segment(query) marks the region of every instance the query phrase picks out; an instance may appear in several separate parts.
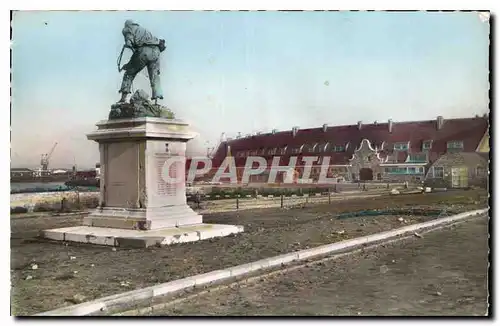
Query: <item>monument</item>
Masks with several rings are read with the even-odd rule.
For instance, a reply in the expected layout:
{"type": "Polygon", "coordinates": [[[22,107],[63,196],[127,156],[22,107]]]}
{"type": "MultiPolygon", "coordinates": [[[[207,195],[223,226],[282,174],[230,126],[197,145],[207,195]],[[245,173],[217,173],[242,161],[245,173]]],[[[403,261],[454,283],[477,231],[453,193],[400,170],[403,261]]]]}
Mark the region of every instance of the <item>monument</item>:
{"type": "Polygon", "coordinates": [[[125,43],[118,61],[118,71],[125,70],[120,90],[121,96],[120,100],[111,106],[108,119],[97,123],[97,130],[87,135],[87,139],[95,141],[99,144],[101,177],[99,207],[83,219],[83,226],[47,230],[43,231],[43,236],[50,239],[116,246],[144,247],[182,242],[189,242],[227,235],[244,231],[242,226],[212,224],[204,224],[201,216],[187,205],[185,179],[185,163],[186,143],[197,135],[189,129],[188,123],[176,119],[172,111],[157,102],[164,98],[160,84],[160,55],[165,49],[165,41],[157,38],[133,21],[127,20],[123,32],[125,43]],[[151,101],[145,90],[138,90],[127,100],[135,75],[147,67],[152,91],[151,101]],[[120,67],[121,57],[125,48],[131,49],[133,53],[128,63],[120,67]]]}

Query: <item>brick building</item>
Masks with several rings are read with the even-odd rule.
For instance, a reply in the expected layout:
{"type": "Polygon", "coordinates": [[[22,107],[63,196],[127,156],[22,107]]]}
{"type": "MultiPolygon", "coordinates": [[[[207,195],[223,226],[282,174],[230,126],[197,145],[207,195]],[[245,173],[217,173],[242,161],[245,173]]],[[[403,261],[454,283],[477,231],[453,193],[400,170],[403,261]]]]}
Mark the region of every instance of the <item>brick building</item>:
{"type": "MultiPolygon", "coordinates": [[[[265,158],[269,167],[274,157],[279,156],[280,166],[288,165],[291,157],[297,157],[297,163],[295,167],[295,179],[301,178],[304,168],[301,157],[308,156],[322,157],[313,163],[310,177],[315,180],[319,177],[322,160],[329,158],[328,178],[338,178],[339,181],[418,181],[424,179],[430,167],[438,158],[447,153],[470,152],[489,152],[489,120],[487,115],[470,118],[446,119],[440,116],[436,120],[401,122],[389,121],[385,123],[364,124],[360,121],[355,125],[333,126],[324,125],[320,128],[302,129],[296,127],[286,131],[274,130],[270,133],[250,135],[246,137],[239,137],[221,142],[212,159],[213,170],[219,167],[228,156],[234,157],[234,162],[238,168],[239,178],[248,156],[259,156],[265,158]]],[[[253,178],[252,182],[266,182],[266,172],[253,178]]],[[[189,159],[187,165],[188,169],[190,165],[189,159]]]]}

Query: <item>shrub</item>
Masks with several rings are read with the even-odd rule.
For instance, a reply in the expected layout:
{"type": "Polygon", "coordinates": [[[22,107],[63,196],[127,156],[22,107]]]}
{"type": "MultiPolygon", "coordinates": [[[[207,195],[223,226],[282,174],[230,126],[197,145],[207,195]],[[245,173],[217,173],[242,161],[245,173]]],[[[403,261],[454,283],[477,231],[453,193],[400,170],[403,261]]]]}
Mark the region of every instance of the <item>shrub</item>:
{"type": "Polygon", "coordinates": [[[60,209],[60,203],[42,202],[35,204],[33,211],[34,212],[47,212],[56,211],[60,209]]]}
{"type": "Polygon", "coordinates": [[[16,207],[11,207],[11,214],[18,214],[27,213],[28,211],[29,210],[25,207],[18,206],[16,207]]]}

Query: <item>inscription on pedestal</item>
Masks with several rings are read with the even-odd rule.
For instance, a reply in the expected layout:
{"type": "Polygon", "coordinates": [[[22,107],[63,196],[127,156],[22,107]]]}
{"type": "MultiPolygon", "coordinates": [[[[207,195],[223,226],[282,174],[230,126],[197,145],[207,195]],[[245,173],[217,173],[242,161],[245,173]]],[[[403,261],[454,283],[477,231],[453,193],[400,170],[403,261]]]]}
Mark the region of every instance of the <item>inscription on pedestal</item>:
{"type": "Polygon", "coordinates": [[[165,169],[165,164],[167,160],[171,158],[178,157],[178,155],[173,155],[169,153],[155,153],[156,160],[157,178],[157,194],[162,196],[175,197],[178,195],[182,185],[180,181],[176,181],[179,174],[178,172],[183,170],[178,165],[183,163],[177,161],[169,165],[168,170],[165,169]],[[166,172],[172,180],[168,182],[166,182],[164,177],[166,172]]]}

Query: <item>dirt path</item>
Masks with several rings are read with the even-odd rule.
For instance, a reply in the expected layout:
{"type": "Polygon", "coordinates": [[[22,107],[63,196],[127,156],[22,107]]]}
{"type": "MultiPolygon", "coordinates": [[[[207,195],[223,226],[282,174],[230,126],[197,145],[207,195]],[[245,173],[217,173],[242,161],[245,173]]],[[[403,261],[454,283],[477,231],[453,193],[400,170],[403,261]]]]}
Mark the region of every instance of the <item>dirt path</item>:
{"type": "MultiPolygon", "coordinates": [[[[450,213],[480,208],[487,206],[487,192],[468,191],[457,193],[359,199],[348,200],[327,204],[310,205],[305,208],[285,209],[273,208],[211,214],[204,215],[204,222],[211,223],[239,224],[245,226],[245,232],[237,235],[193,243],[179,244],[161,248],[139,249],[114,249],[107,247],[49,242],[35,238],[39,230],[81,224],[81,217],[44,217],[19,219],[11,218],[11,254],[12,314],[17,315],[28,315],[72,304],[79,297],[85,301],[108,295],[145,287],[201,273],[245,263],[280,254],[403,226],[396,216],[358,217],[341,220],[335,218],[339,213],[373,208],[417,207],[438,208],[450,213]]],[[[434,217],[404,216],[408,224],[421,222],[434,217]]]]}
{"type": "Polygon", "coordinates": [[[379,316],[384,315],[414,316],[419,315],[483,316],[487,313],[488,218],[480,218],[442,230],[428,233],[421,239],[415,238],[373,250],[314,265],[283,274],[269,277],[260,282],[237,288],[218,291],[196,297],[159,312],[154,315],[349,315],[379,316]]]}

